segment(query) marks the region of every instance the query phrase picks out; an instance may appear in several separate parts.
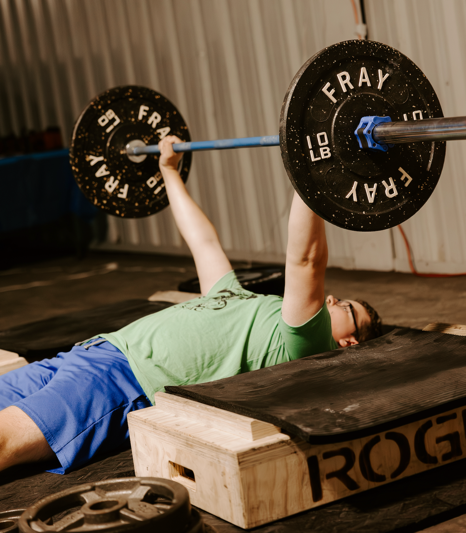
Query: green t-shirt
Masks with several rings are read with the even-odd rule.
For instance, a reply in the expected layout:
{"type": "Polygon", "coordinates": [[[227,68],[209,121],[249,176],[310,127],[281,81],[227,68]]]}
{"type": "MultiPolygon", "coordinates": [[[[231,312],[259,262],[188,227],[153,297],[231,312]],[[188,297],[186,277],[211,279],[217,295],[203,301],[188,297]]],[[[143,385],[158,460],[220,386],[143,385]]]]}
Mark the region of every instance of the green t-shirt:
{"type": "Polygon", "coordinates": [[[338,348],[332,336],[330,316],[325,304],[315,316],[301,326],[293,327],[286,324],[281,317],[282,297],[271,295],[259,295],[242,288],[233,270],[220,279],[211,289],[207,295],[179,304],[142,318],[115,332],[101,335],[126,355],[132,370],[148,398],[153,402],[154,393],[163,390],[165,386],[205,383],[338,348]]]}

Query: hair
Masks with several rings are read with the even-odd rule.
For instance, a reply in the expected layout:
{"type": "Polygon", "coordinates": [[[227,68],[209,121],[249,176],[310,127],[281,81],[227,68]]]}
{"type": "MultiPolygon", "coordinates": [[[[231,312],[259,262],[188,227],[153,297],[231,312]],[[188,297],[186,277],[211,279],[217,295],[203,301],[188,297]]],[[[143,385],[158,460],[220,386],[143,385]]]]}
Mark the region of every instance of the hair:
{"type": "Polygon", "coordinates": [[[370,322],[363,323],[359,329],[359,337],[358,342],[364,342],[378,337],[383,334],[382,329],[382,321],[379,315],[375,309],[364,300],[357,299],[356,301],[364,307],[368,314],[370,318],[370,322]]]}

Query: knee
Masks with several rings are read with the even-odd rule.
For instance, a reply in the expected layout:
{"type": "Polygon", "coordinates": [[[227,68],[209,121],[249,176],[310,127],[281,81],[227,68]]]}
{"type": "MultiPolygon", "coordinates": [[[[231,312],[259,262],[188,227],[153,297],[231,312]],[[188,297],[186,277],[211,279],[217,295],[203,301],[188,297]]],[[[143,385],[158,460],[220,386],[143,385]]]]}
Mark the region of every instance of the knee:
{"type": "Polygon", "coordinates": [[[12,466],[23,463],[42,461],[54,458],[55,455],[41,431],[31,418],[18,407],[12,406],[0,411],[0,471],[12,466]]]}

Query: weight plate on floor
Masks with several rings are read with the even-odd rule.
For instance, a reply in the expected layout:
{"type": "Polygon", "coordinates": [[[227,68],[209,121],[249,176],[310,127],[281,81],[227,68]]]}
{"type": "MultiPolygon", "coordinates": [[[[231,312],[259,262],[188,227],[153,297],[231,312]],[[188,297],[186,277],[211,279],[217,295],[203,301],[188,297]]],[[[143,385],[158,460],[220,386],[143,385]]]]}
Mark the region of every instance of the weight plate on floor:
{"type": "Polygon", "coordinates": [[[42,499],[24,511],[18,523],[21,533],[56,532],[79,533],[99,531],[105,533],[152,533],[156,531],[162,533],[188,533],[192,531],[203,531],[196,514],[192,513],[187,489],[179,483],[160,478],[122,478],[81,485],[42,499]],[[52,526],[44,522],[53,517],[52,526]]]}
{"type": "MultiPolygon", "coordinates": [[[[70,161],[76,181],[84,194],[93,204],[116,216],[131,218],[137,218],[152,215],[169,205],[163,181],[158,165],[158,156],[154,155],[141,156],[129,158],[126,154],[126,145],[130,143],[143,145],[156,144],[168,134],[177,136],[187,143],[191,140],[187,126],[182,116],[173,104],[162,95],[148,88],[136,86],[123,86],[108,90],[93,99],[78,119],[73,130],[70,151],[70,161]]],[[[179,168],[182,179],[186,183],[191,163],[192,153],[184,153],[179,168]]]]}
{"type": "Polygon", "coordinates": [[[0,512],[0,533],[16,533],[18,530],[18,521],[20,517],[23,513],[25,509],[20,509],[16,510],[12,510],[8,511],[0,512]]]}
{"type": "Polygon", "coordinates": [[[338,43],[323,50],[306,62],[293,79],[283,102],[280,120],[280,142],[283,161],[288,175],[298,193],[307,205],[324,219],[343,228],[359,231],[376,231],[396,226],[416,213],[430,197],[439,179],[445,158],[445,142],[420,142],[396,145],[385,152],[359,149],[354,132],[363,116],[390,116],[393,121],[418,120],[443,116],[439,101],[430,83],[418,67],[402,53],[386,45],[369,41],[355,40],[338,43]]]}

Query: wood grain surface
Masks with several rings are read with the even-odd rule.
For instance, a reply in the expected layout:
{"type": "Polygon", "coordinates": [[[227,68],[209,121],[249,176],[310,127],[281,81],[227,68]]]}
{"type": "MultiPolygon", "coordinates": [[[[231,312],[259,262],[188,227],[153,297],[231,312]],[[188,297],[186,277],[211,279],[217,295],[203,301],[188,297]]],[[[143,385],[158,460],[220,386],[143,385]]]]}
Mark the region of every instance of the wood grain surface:
{"type": "Polygon", "coordinates": [[[394,429],[343,442],[320,444],[311,444],[283,433],[276,432],[264,437],[255,439],[243,429],[251,425],[253,420],[185,399],[158,392],[155,396],[155,406],[128,415],[136,476],[167,477],[187,486],[193,504],[242,528],[255,527],[368,490],[462,459],[466,453],[465,419],[466,411],[464,407],[446,411],[436,416],[402,425],[394,429]],[[237,422],[238,432],[231,431],[237,422]]]}
{"type": "Polygon", "coordinates": [[[21,357],[16,353],[6,350],[0,349],[0,376],[12,370],[19,368],[28,364],[26,360],[22,357],[21,357]]]}

